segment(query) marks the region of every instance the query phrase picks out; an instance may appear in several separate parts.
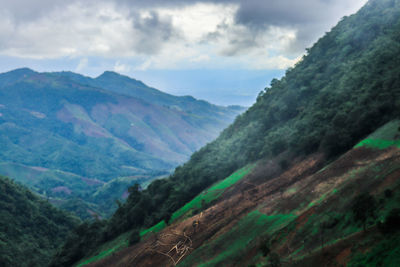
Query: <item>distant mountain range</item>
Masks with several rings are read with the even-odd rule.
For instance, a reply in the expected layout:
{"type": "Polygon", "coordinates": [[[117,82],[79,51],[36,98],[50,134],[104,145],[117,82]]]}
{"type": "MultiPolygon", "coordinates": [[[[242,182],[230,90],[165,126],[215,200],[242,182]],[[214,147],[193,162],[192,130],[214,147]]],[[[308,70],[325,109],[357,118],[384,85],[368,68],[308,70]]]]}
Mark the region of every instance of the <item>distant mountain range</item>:
{"type": "Polygon", "coordinates": [[[106,72],[94,79],[70,72],[40,73],[24,68],[0,74],[0,174],[7,175],[29,186],[37,192],[49,198],[58,205],[77,212],[83,218],[94,212],[106,214],[112,210],[112,203],[123,196],[128,186],[136,182],[143,185],[156,177],[165,176],[179,164],[187,160],[193,152],[216,137],[244,108],[237,106],[221,107],[187,96],[174,96],[149,87],[141,82],[114,72],[106,72]],[[104,207],[97,207],[100,201],[104,207]]]}

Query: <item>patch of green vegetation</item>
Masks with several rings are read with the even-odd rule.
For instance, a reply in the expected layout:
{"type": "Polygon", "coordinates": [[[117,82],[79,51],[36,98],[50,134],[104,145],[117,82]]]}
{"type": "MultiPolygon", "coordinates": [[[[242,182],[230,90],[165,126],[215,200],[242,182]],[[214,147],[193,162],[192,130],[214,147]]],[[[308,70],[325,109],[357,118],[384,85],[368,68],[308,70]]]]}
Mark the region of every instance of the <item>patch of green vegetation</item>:
{"type": "Polygon", "coordinates": [[[400,139],[399,141],[400,133],[400,120],[394,120],[387,123],[375,131],[370,135],[355,146],[355,148],[362,147],[384,149],[394,146],[400,148],[400,139]]]}
{"type": "Polygon", "coordinates": [[[218,199],[227,188],[233,185],[241,179],[246,175],[254,168],[255,164],[250,164],[238,170],[223,180],[210,187],[210,188],[204,191],[189,202],[181,208],[172,214],[171,221],[175,221],[190,211],[194,209],[198,209],[202,207],[202,203],[207,204],[214,200],[218,199]]]}
{"type": "Polygon", "coordinates": [[[84,259],[79,263],[75,267],[80,267],[88,264],[102,259],[113,253],[118,251],[126,247],[128,247],[128,240],[130,232],[128,232],[121,235],[115,239],[109,242],[105,243],[101,246],[93,253],[91,257],[84,259]]]}
{"type": "Polygon", "coordinates": [[[356,148],[361,147],[374,148],[381,149],[385,149],[394,146],[400,148],[400,140],[392,140],[374,139],[365,139],[359,143],[354,147],[356,148]]]}
{"type": "Polygon", "coordinates": [[[193,266],[193,264],[204,260],[205,262],[197,266],[221,266],[221,264],[228,265],[237,261],[249,247],[257,244],[253,241],[259,237],[267,233],[272,233],[286,226],[296,218],[296,216],[292,214],[281,214],[268,216],[256,210],[244,216],[229,232],[222,235],[209,243],[204,245],[197,249],[184,260],[179,266],[193,266]],[[214,258],[210,259],[212,255],[216,255],[214,258]]]}
{"type": "Polygon", "coordinates": [[[383,240],[372,248],[372,249],[364,253],[359,252],[354,255],[351,259],[347,266],[350,267],[372,267],[379,266],[392,267],[396,267],[400,266],[400,235],[398,232],[397,234],[387,239],[383,240]]]}
{"type": "Polygon", "coordinates": [[[149,233],[156,233],[162,230],[166,227],[166,225],[165,221],[162,221],[157,224],[151,227],[140,232],[140,236],[142,237],[149,233]]]}
{"type": "Polygon", "coordinates": [[[80,267],[96,261],[101,259],[111,254],[114,250],[115,249],[111,249],[103,251],[95,256],[94,256],[90,258],[78,265],[76,266],[79,267],[80,267]]]}

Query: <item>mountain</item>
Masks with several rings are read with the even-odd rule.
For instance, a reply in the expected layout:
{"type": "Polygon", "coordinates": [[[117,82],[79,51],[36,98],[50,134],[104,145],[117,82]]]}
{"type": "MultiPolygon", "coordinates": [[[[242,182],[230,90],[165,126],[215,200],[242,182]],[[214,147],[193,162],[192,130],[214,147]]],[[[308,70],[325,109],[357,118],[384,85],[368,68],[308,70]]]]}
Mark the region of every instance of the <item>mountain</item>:
{"type": "Polygon", "coordinates": [[[94,79],[70,72],[62,72],[55,74],[67,77],[82,84],[104,89],[115,93],[134,97],[145,101],[148,103],[154,104],[190,114],[194,114],[195,116],[191,118],[196,125],[214,124],[218,125],[221,121],[232,121],[236,114],[244,111],[244,108],[239,106],[232,106],[224,107],[211,104],[203,100],[198,100],[190,96],[176,96],[168,94],[154,88],[149,87],[142,82],[126,76],[110,71],[106,71],[101,75],[94,79]]]}
{"type": "MultiPolygon", "coordinates": [[[[398,193],[400,95],[400,2],[391,0],[370,0],[358,13],[343,19],[329,32],[319,39],[296,66],[288,70],[282,79],[273,81],[259,96],[255,104],[240,116],[213,141],[194,153],[188,162],[177,168],[169,178],[152,182],[144,191],[132,186],[127,200],[101,229],[97,240],[86,244],[85,257],[78,264],[92,266],[173,266],[177,263],[181,266],[249,266],[279,266],[283,263],[289,266],[366,266],[399,266],[399,197],[398,193]]],[[[64,266],[74,255],[74,241],[72,238],[59,252],[64,258],[57,256],[53,259],[53,266],[64,266]]],[[[81,236],[79,242],[85,242],[86,237],[81,236]]]]}
{"type": "Polygon", "coordinates": [[[154,227],[140,231],[142,242],[128,246],[130,240],[129,233],[103,245],[77,266],[186,266],[382,266],[398,266],[400,262],[400,196],[399,192],[400,186],[400,119],[388,123],[337,159],[325,166],[322,154],[316,153],[294,162],[286,170],[282,170],[277,162],[263,161],[248,165],[205,190],[173,214],[168,226],[163,222],[154,227]],[[366,217],[365,224],[355,216],[359,211],[364,209],[369,210],[372,215],[366,217]]]}
{"type": "Polygon", "coordinates": [[[203,116],[208,116],[209,121],[222,120],[232,120],[232,115],[227,111],[238,112],[243,111],[243,108],[239,106],[234,106],[222,107],[211,104],[203,100],[198,100],[190,96],[176,96],[168,94],[153,88],[149,87],[142,82],[119,74],[115,72],[107,71],[97,78],[93,79],[69,72],[61,72],[56,74],[68,77],[80,83],[108,90],[120,94],[131,96],[145,101],[150,103],[168,107],[178,110],[203,116]],[[219,116],[214,115],[217,112],[219,116]]]}
{"type": "Polygon", "coordinates": [[[62,211],[55,208],[46,201],[40,198],[26,188],[5,177],[0,176],[0,266],[46,266],[49,262],[56,249],[64,242],[70,230],[78,226],[78,219],[62,211]]]}
{"type": "Polygon", "coordinates": [[[87,211],[80,214],[82,218],[89,217],[94,213],[101,215],[110,214],[116,206],[115,199],[121,199],[125,192],[111,191],[110,202],[97,203],[96,191],[104,191],[105,184],[117,178],[126,187],[136,183],[144,185],[157,177],[168,175],[172,169],[189,158],[191,153],[213,139],[242,109],[237,107],[220,107],[189,97],[176,97],[148,87],[141,83],[139,95],[153,94],[153,98],[135,98],[123,88],[134,89],[138,81],[114,73],[110,74],[106,73],[95,79],[72,73],[38,73],[28,69],[19,69],[6,73],[0,74],[0,142],[2,149],[0,153],[0,173],[12,177],[50,199],[56,204],[63,207],[73,207],[78,203],[86,203],[87,207],[80,207],[87,211]],[[119,84],[121,84],[121,91],[116,93],[119,84]],[[169,101],[156,100],[162,97],[169,101]],[[75,203],[65,203],[67,199],[75,203]]]}

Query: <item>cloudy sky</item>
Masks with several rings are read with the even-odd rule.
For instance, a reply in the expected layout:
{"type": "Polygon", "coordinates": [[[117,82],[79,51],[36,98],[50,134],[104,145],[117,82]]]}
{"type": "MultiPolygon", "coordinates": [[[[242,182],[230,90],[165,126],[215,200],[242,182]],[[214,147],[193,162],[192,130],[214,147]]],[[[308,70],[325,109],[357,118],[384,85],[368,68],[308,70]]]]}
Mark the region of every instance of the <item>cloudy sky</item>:
{"type": "Polygon", "coordinates": [[[303,54],[306,47],[310,46],[344,16],[355,13],[367,0],[169,0],[0,0],[0,73],[21,67],[29,67],[38,71],[53,71],[68,70],[94,77],[99,75],[106,70],[112,70],[142,80],[146,83],[159,89],[175,94],[184,95],[188,94],[220,104],[233,104],[250,105],[260,90],[267,86],[272,78],[282,76],[286,68],[293,65],[303,54]]]}

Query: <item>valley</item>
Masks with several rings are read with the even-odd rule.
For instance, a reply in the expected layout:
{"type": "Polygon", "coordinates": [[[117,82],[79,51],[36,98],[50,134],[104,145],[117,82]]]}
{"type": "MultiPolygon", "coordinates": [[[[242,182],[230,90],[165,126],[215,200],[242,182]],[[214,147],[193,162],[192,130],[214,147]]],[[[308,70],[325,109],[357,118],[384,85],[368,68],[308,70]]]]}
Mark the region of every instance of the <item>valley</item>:
{"type": "Polygon", "coordinates": [[[179,97],[170,95],[149,87],[139,81],[114,73],[108,72],[95,79],[72,73],[38,73],[28,69],[20,69],[0,74],[0,97],[1,101],[0,140],[2,147],[0,154],[0,173],[13,178],[29,187],[58,206],[74,212],[82,218],[91,218],[94,213],[101,217],[108,217],[116,208],[115,200],[123,201],[127,188],[137,182],[144,187],[154,179],[167,176],[178,164],[182,163],[197,149],[217,136],[220,131],[241,111],[242,107],[220,107],[189,97],[179,97]],[[116,85],[121,91],[115,90],[116,85]]]}

